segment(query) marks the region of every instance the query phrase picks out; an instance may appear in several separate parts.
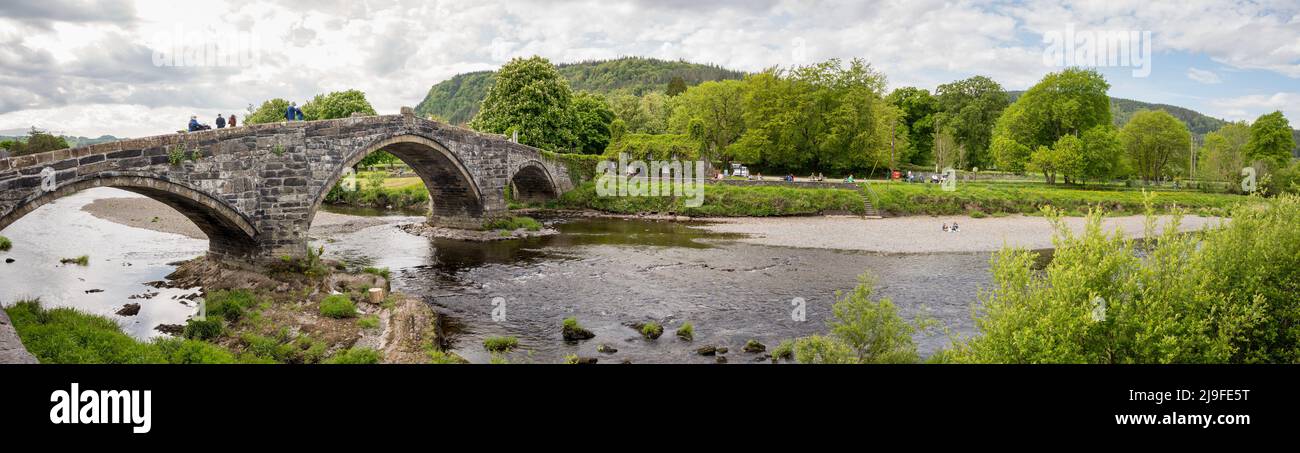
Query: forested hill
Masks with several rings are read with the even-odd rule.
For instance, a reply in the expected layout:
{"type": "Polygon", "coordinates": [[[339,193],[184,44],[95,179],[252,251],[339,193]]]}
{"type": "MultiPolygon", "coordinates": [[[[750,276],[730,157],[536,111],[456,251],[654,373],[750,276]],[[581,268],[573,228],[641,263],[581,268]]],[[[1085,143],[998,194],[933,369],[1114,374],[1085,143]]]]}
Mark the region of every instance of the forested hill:
{"type": "MultiPolygon", "coordinates": [[[[674,77],[681,77],[689,87],[706,81],[742,78],[746,73],[710,65],[636,57],[627,57],[613,60],[583,62],[557,65],[559,71],[570,83],[574,90],[606,94],[616,92],[624,92],[635,95],[658,91],[663,92],[674,77]]],[[[432,86],[426,96],[416,107],[416,113],[423,115],[434,115],[455,124],[468,123],[476,113],[489,88],[494,82],[495,71],[482,71],[458,75],[432,86]]]]}

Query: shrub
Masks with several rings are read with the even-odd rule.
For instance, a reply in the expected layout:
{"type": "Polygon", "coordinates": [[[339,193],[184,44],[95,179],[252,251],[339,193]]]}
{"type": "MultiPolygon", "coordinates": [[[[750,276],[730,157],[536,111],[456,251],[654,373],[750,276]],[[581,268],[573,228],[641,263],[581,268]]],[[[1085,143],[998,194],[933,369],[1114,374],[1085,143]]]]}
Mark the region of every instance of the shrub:
{"type": "Polygon", "coordinates": [[[167,363],[178,364],[230,364],[239,362],[231,352],[219,346],[202,341],[178,338],[161,338],[154,341],[153,345],[167,358],[167,363]]]}
{"type": "Polygon", "coordinates": [[[248,290],[221,290],[208,294],[204,301],[207,316],[223,318],[230,323],[235,323],[242,319],[247,311],[255,306],[259,300],[248,290]]]}
{"type": "Polygon", "coordinates": [[[818,335],[798,339],[793,342],[794,359],[802,363],[913,363],[920,360],[911,335],[928,327],[929,321],[919,320],[913,325],[905,321],[898,315],[896,307],[887,299],[872,301],[873,283],[867,275],[863,275],[858,286],[851,293],[841,296],[833,306],[833,319],[827,322],[831,333],[826,336],[818,335]]]}
{"type": "Polygon", "coordinates": [[[356,317],[358,313],[354,304],[348,295],[341,294],[328,296],[320,302],[320,313],[324,316],[337,319],[350,318],[356,317]]]}
{"type": "Polygon", "coordinates": [[[12,243],[10,239],[6,237],[0,235],[0,251],[9,251],[12,247],[12,243]]]}
{"type": "Polygon", "coordinates": [[[676,336],[683,340],[688,341],[693,341],[693,325],[689,322],[684,324],[676,330],[676,336]]]}
{"type": "Polygon", "coordinates": [[[337,354],[324,362],[327,364],[378,364],[381,360],[381,356],[379,352],[371,348],[358,347],[345,350],[337,354]]]}
{"type": "Polygon", "coordinates": [[[358,327],[365,329],[375,329],[379,327],[380,323],[379,317],[375,315],[367,315],[358,319],[357,322],[358,327]]]}
{"type": "Polygon", "coordinates": [[[490,337],[485,339],[483,343],[485,350],[492,352],[503,352],[518,348],[518,339],[512,336],[506,336],[504,337],[490,337]]]}
{"type": "Polygon", "coordinates": [[[203,320],[191,319],[187,321],[183,331],[183,337],[188,339],[203,340],[210,340],[221,336],[224,329],[223,322],[219,319],[210,319],[203,320]]]}
{"type": "Polygon", "coordinates": [[[524,229],[528,231],[539,231],[543,225],[533,218],[521,216],[516,217],[502,217],[489,220],[484,223],[484,229],[495,230],[514,231],[520,229],[524,229]]]}
{"type": "Polygon", "coordinates": [[[562,327],[562,337],[567,341],[573,341],[584,340],[592,338],[596,335],[580,325],[575,317],[570,317],[563,320],[562,327]]]}
{"type": "Polygon", "coordinates": [[[772,351],[772,358],[775,360],[786,360],[794,358],[794,342],[791,340],[782,340],[772,351]]]}
{"type": "Polygon", "coordinates": [[[389,268],[383,268],[367,267],[363,269],[363,272],[381,277],[388,281],[391,281],[391,272],[389,268]]]}
{"type": "Polygon", "coordinates": [[[60,260],[60,264],[74,264],[80,266],[88,266],[89,262],[89,257],[86,255],[82,255],[75,258],[64,258],[60,260]]]}
{"type": "Polygon", "coordinates": [[[641,326],[640,331],[643,336],[652,340],[659,338],[662,334],[664,329],[659,323],[651,321],[641,326]]]}

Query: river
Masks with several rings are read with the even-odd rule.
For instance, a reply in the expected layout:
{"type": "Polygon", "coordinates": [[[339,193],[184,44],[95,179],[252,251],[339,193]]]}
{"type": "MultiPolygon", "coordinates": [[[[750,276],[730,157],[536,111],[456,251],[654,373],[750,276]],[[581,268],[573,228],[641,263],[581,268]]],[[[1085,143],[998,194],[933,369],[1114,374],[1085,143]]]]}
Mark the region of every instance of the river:
{"type": "MultiPolygon", "coordinates": [[[[487,336],[517,336],[521,347],[505,357],[512,363],[557,363],[570,354],[598,358],[602,363],[635,362],[708,363],[715,359],[694,354],[696,348],[707,345],[729,347],[731,362],[754,361],[759,357],[739,351],[752,338],[772,347],[784,339],[825,332],[836,292],[851,290],[865,271],[876,279],[876,296],[892,298],[906,319],[921,315],[937,320],[954,334],[973,335],[972,308],[978,288],[989,284],[988,252],[962,253],[892,254],[769,246],[737,241],[734,235],[710,232],[683,223],[612,219],[543,219],[561,233],[550,237],[482,243],[432,240],[404,233],[396,226],[422,220],[417,216],[336,209],[329,225],[313,225],[314,245],[325,247],[325,256],[356,266],[389,267],[394,275],[393,290],[422,298],[446,318],[454,352],[476,363],[491,360],[480,344],[487,336]],[[578,343],[563,342],[560,334],[562,319],[574,316],[597,337],[578,343]],[[649,321],[661,322],[666,332],[656,341],[645,340],[629,324],[649,321]],[[695,341],[680,341],[672,332],[685,321],[694,324],[695,341]],[[796,298],[804,300],[804,320],[793,319],[796,298]],[[599,343],[618,349],[614,354],[597,353],[599,343]]],[[[16,245],[6,256],[16,262],[0,265],[0,302],[38,297],[49,306],[70,306],[118,320],[129,334],[142,339],[157,335],[154,325],[183,323],[195,308],[183,298],[196,290],[158,289],[145,285],[171,273],[174,262],[198,256],[207,248],[205,240],[122,225],[92,216],[80,208],[97,199],[138,196],[113,189],[92,189],[64,198],[36,210],[3,231],[16,245]],[[113,314],[129,301],[142,304],[139,315],[126,317],[113,314]],[[60,258],[90,255],[90,266],[59,265],[60,258]],[[150,299],[127,298],[157,292],[150,299]]],[[[916,338],[923,356],[949,344],[948,337],[940,329],[916,338]]]]}

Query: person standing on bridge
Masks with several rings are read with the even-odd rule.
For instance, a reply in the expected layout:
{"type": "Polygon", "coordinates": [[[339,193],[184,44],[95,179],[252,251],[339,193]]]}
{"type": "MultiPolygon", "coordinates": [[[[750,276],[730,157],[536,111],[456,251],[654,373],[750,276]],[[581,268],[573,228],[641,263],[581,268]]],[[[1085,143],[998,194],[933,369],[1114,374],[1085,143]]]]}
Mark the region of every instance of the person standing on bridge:
{"type": "Polygon", "coordinates": [[[297,109],[296,102],[292,102],[287,108],[286,112],[285,117],[288,122],[294,121],[297,116],[296,113],[297,109]]]}
{"type": "Polygon", "coordinates": [[[304,116],[303,111],[295,106],[295,110],[296,120],[299,121],[304,121],[304,116]]]}
{"type": "Polygon", "coordinates": [[[226,124],[226,121],[224,117],[220,114],[219,113],[215,121],[216,127],[219,129],[224,128],[226,124]]]}
{"type": "Polygon", "coordinates": [[[228,123],[229,127],[233,128],[237,126],[237,120],[236,115],[232,114],[229,117],[228,123]]]}

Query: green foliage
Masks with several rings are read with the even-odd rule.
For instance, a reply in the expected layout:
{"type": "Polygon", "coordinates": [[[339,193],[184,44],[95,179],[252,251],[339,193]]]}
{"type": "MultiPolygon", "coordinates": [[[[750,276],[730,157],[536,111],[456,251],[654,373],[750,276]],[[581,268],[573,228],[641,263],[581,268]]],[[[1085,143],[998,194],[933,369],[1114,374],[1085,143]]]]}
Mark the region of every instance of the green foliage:
{"type": "Polygon", "coordinates": [[[1246,148],[1246,155],[1253,160],[1269,162],[1278,167],[1286,166],[1292,158],[1292,150],[1297,146],[1289,123],[1280,110],[1260,116],[1250,127],[1250,138],[1246,148]]]}
{"type": "Polygon", "coordinates": [[[602,197],[597,195],[595,183],[585,183],[562,195],[559,202],[562,207],[581,209],[592,209],[618,214],[665,213],[702,217],[724,217],[814,215],[829,211],[862,213],[864,207],[859,191],[840,189],[766,186],[737,186],[721,184],[709,184],[705,186],[703,203],[697,207],[686,207],[686,197],[602,197]]]}
{"type": "MultiPolygon", "coordinates": [[[[372,116],[377,114],[366,98],[364,93],[358,90],[352,89],[348,90],[332,92],[325,94],[318,94],[311,100],[304,104],[301,108],[305,120],[312,121],[316,120],[345,118],[350,117],[352,113],[360,113],[368,116],[372,116]]],[[[284,114],[284,108],[280,113],[284,114]]]]}
{"type": "Polygon", "coordinates": [[[606,96],[611,108],[615,114],[615,119],[623,122],[623,132],[628,133],[660,134],[669,132],[668,123],[674,107],[677,102],[674,98],[658,93],[650,93],[639,96],[623,93],[606,96]]]}
{"type": "Polygon", "coordinates": [[[794,340],[783,340],[772,350],[771,354],[774,361],[794,359],[794,340]]]}
{"type": "Polygon", "coordinates": [[[12,246],[12,241],[8,238],[0,235],[0,251],[7,251],[11,250],[12,246]]]}
{"type": "Polygon", "coordinates": [[[933,148],[935,129],[935,116],[939,111],[939,104],[935,98],[928,90],[912,87],[902,87],[895,90],[888,95],[886,101],[901,111],[901,127],[905,128],[909,144],[913,150],[910,154],[909,163],[924,165],[932,161],[931,152],[933,148]]]}
{"type": "Polygon", "coordinates": [[[1191,135],[1185,125],[1166,112],[1158,111],[1142,111],[1135,114],[1119,133],[1119,138],[1137,174],[1145,181],[1160,180],[1172,166],[1185,161],[1191,145],[1191,135]]]}
{"type": "Polygon", "coordinates": [[[463,359],[453,354],[438,350],[429,350],[428,353],[431,364],[461,364],[466,363],[463,359]]]}
{"type": "Polygon", "coordinates": [[[339,319],[356,317],[358,313],[354,304],[349,296],[345,294],[331,295],[323,299],[320,304],[320,313],[324,316],[339,319]]]}
{"type": "Polygon", "coordinates": [[[660,337],[664,331],[663,327],[659,323],[651,321],[642,325],[639,330],[642,335],[648,339],[656,339],[660,337]]]}
{"type": "Polygon", "coordinates": [[[485,350],[492,352],[503,352],[518,348],[518,341],[516,337],[510,336],[505,336],[503,337],[490,337],[485,339],[483,343],[485,350]]]}
{"type": "Polygon", "coordinates": [[[378,181],[367,179],[354,190],[350,191],[344,190],[341,184],[337,184],[326,194],[325,203],[384,209],[418,209],[427,208],[430,199],[428,189],[421,183],[398,187],[390,187],[383,184],[382,174],[375,172],[370,175],[380,174],[378,181]]]}
{"type": "Polygon", "coordinates": [[[371,168],[382,165],[387,166],[394,166],[401,160],[389,152],[383,150],[379,150],[371,153],[362,159],[358,164],[359,167],[364,168],[371,168]]]}
{"type": "Polygon", "coordinates": [[[621,139],[609,145],[606,149],[604,157],[616,162],[620,153],[626,153],[629,160],[662,160],[677,159],[685,161],[691,161],[701,159],[701,146],[700,142],[685,135],[675,134],[642,134],[635,133],[623,135],[621,139]]]}
{"type": "Polygon", "coordinates": [[[202,320],[194,319],[188,320],[183,331],[183,337],[188,339],[203,340],[211,340],[220,337],[224,330],[224,324],[220,318],[211,318],[202,320]]]}
{"type": "Polygon", "coordinates": [[[686,81],[679,76],[674,76],[666,87],[665,94],[669,96],[676,96],[687,91],[686,81]]]}
{"type": "Polygon", "coordinates": [[[518,216],[516,217],[501,217],[492,219],[485,222],[483,228],[489,230],[493,230],[514,231],[520,229],[524,229],[528,231],[539,231],[542,227],[541,223],[529,217],[518,216]]]}
{"type": "Polygon", "coordinates": [[[156,340],[152,344],[165,358],[166,362],[172,364],[232,364],[241,362],[229,350],[207,342],[189,339],[175,338],[161,338],[156,340]]]}
{"type": "Polygon", "coordinates": [[[988,149],[992,141],[993,126],[1010,103],[1008,95],[999,84],[985,76],[975,76],[970,78],[942,85],[936,89],[935,98],[938,104],[939,112],[935,114],[935,131],[945,130],[952,135],[958,146],[965,148],[964,161],[958,162],[955,168],[988,167],[991,162],[988,156],[988,149]]]}
{"type": "Polygon", "coordinates": [[[378,316],[374,315],[367,315],[363,316],[357,320],[357,326],[363,329],[377,329],[380,325],[380,321],[378,316]]]}
{"type": "Polygon", "coordinates": [[[326,364],[379,364],[382,358],[380,353],[373,348],[355,347],[340,352],[335,355],[324,362],[326,364]]]}
{"type": "Polygon", "coordinates": [[[982,295],[976,322],[981,334],[958,346],[951,356],[955,361],[1003,363],[1294,363],[1300,359],[1300,308],[1293,302],[1300,287],[1300,231],[1293,226],[1300,214],[1300,198],[1288,195],[1269,202],[1266,207],[1243,207],[1235,210],[1232,221],[1198,235],[1179,234],[1176,222],[1158,234],[1154,219],[1148,222],[1148,243],[1142,247],[1118,232],[1109,235],[1101,230],[1099,215],[1091,216],[1083,233],[1076,236],[1053,214],[1048,216],[1057,226],[1055,257],[1043,272],[1033,270],[1034,255],[1024,250],[1005,249],[992,259],[993,289],[982,295]]]}
{"type": "Polygon", "coordinates": [[[75,258],[64,258],[60,260],[60,264],[74,264],[80,266],[88,266],[89,262],[89,257],[86,255],[82,255],[75,258]]]}
{"type": "Polygon", "coordinates": [[[1218,181],[1238,181],[1240,177],[1240,172],[1247,164],[1247,157],[1246,148],[1251,136],[1251,127],[1243,122],[1225,124],[1222,128],[1205,135],[1204,143],[1199,152],[1198,177],[1218,181]]]}
{"type": "Polygon", "coordinates": [[[280,122],[285,120],[285,115],[290,103],[287,99],[275,98],[264,102],[255,110],[250,106],[242,121],[244,125],[249,125],[280,122]]]}
{"type": "Polygon", "coordinates": [[[687,322],[678,328],[675,333],[677,337],[683,340],[688,341],[693,341],[694,335],[694,331],[692,323],[687,322]]]}
{"type": "Polygon", "coordinates": [[[793,346],[795,358],[802,363],[913,363],[919,361],[912,335],[929,324],[919,319],[914,326],[903,320],[890,300],[871,301],[872,283],[865,274],[860,280],[860,284],[850,293],[842,296],[833,306],[834,319],[828,322],[830,335],[796,339],[793,346]]]}
{"type": "Polygon", "coordinates": [[[573,123],[571,127],[576,141],[574,147],[577,151],[586,154],[599,154],[603,152],[611,140],[610,126],[614,118],[614,114],[609,105],[602,97],[588,93],[581,92],[573,97],[572,108],[573,123]]]}
{"type": "Polygon", "coordinates": [[[729,149],[745,131],[744,111],[747,82],[736,80],[706,82],[688,89],[673,101],[667,129],[677,134],[681,134],[691,138],[697,149],[681,156],[693,155],[713,161],[730,161],[733,157],[729,149]]]}
{"type": "Polygon", "coordinates": [[[197,340],[172,338],[155,340],[151,342],[139,342],[126,335],[114,321],[104,317],[88,314],[69,308],[46,309],[35,300],[19,302],[6,310],[26,349],[42,363],[51,364],[122,364],[159,363],[193,364],[208,363],[235,363],[236,359],[230,352],[218,346],[197,340]]]}
{"type": "Polygon", "coordinates": [[[68,148],[69,144],[64,137],[53,135],[45,131],[32,127],[25,140],[14,140],[6,142],[10,155],[14,157],[45,152],[68,148]]]}
{"type": "Polygon", "coordinates": [[[506,134],[517,131],[519,135],[519,142],[547,150],[572,149],[576,139],[573,129],[572,91],[568,83],[547,59],[535,56],[527,59],[515,58],[501,68],[492,87],[483,101],[482,108],[470,123],[470,127],[483,132],[506,134]]]}
{"type": "Polygon", "coordinates": [[[362,270],[362,272],[382,277],[383,278],[388,281],[391,281],[391,271],[388,267],[382,268],[371,267],[367,267],[362,270]]]}
{"type": "Polygon", "coordinates": [[[249,310],[254,308],[259,301],[250,290],[219,290],[206,295],[204,302],[207,316],[221,318],[231,323],[235,323],[241,320],[249,310]]]}

